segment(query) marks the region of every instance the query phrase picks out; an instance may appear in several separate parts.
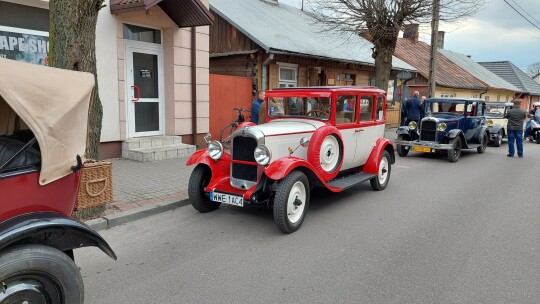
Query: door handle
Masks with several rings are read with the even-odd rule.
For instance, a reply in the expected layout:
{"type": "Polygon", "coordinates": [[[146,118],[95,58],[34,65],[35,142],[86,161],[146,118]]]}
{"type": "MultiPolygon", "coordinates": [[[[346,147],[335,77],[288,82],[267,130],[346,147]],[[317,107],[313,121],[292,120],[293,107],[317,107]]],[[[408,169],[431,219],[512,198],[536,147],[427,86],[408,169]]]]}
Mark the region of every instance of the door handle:
{"type": "Polygon", "coordinates": [[[134,88],[137,93],[137,97],[133,99],[132,98],[132,102],[136,102],[139,101],[140,97],[140,90],[139,86],[133,85],[132,84],[131,88],[134,88]]]}
{"type": "Polygon", "coordinates": [[[363,132],[365,130],[361,129],[355,129],[355,133],[363,132]]]}

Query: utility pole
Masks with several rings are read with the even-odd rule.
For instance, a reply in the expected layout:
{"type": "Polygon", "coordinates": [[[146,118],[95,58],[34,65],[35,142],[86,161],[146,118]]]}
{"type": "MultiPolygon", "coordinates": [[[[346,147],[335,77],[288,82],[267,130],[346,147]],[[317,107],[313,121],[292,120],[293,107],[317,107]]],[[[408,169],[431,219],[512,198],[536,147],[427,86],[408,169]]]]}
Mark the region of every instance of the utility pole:
{"type": "Polygon", "coordinates": [[[439,20],[440,8],[440,0],[433,0],[433,9],[431,27],[431,42],[430,59],[429,78],[428,80],[429,98],[437,97],[435,96],[436,78],[436,72],[437,68],[436,61],[437,53],[438,45],[437,47],[438,37],[439,20]]]}

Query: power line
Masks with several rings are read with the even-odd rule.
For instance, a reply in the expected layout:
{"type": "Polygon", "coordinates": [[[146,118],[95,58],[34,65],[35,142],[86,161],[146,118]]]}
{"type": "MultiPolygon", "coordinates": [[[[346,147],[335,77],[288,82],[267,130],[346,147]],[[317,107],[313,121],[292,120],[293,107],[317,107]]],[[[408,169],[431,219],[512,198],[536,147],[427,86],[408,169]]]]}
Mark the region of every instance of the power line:
{"type": "Polygon", "coordinates": [[[536,19],[531,15],[522,7],[514,0],[511,0],[514,4],[518,6],[525,14],[535,21],[536,21],[536,23],[540,24],[540,21],[539,21],[536,19]]]}
{"type": "Polygon", "coordinates": [[[532,22],[528,19],[520,12],[510,4],[507,0],[502,0],[507,4],[515,11],[527,21],[532,25],[539,30],[540,30],[540,27],[539,27],[532,22]]]}

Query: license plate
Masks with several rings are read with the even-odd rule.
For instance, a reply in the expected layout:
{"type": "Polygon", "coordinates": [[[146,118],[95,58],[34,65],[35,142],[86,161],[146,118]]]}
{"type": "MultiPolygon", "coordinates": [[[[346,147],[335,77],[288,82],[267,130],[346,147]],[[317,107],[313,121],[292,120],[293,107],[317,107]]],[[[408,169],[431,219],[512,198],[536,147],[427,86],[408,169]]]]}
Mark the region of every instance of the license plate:
{"type": "Polygon", "coordinates": [[[215,192],[210,192],[210,199],[215,202],[217,202],[238,206],[243,207],[243,197],[241,196],[232,195],[223,193],[215,192]]]}
{"type": "Polygon", "coordinates": [[[416,146],[412,146],[412,150],[418,152],[427,152],[427,153],[431,152],[431,148],[427,147],[416,146]]]}

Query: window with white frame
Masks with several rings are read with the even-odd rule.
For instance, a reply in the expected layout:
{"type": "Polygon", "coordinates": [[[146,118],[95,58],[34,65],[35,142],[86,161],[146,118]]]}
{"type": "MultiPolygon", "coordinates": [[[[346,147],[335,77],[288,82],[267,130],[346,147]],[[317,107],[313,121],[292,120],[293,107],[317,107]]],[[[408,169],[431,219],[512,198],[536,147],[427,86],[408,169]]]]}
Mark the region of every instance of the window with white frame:
{"type": "Polygon", "coordinates": [[[477,94],[473,94],[472,96],[471,94],[471,98],[478,98],[478,95],[477,94]]]}
{"type": "Polygon", "coordinates": [[[296,87],[297,85],[298,73],[298,66],[299,65],[278,63],[278,87],[296,87]]]}

